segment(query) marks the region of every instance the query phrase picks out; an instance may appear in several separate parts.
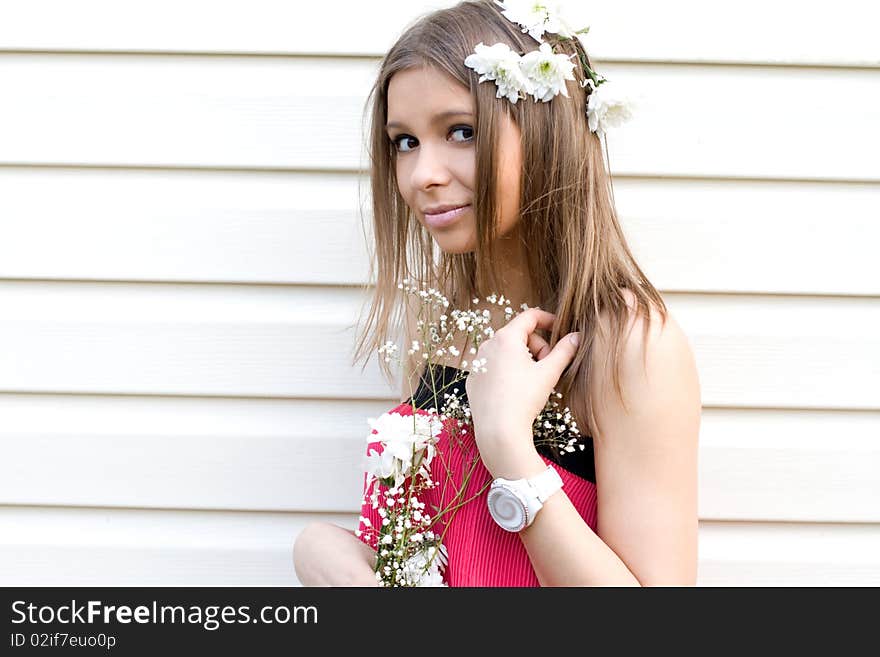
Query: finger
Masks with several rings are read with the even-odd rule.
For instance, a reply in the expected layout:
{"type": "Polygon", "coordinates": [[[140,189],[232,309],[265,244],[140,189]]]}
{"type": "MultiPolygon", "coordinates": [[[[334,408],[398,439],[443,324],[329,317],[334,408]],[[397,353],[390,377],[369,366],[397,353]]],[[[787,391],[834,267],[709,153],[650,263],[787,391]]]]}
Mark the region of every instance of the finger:
{"type": "Polygon", "coordinates": [[[536,308],[531,308],[522,312],[509,321],[506,325],[497,331],[496,333],[503,331],[507,333],[512,333],[520,339],[523,343],[528,344],[530,336],[538,329],[551,330],[556,317],[555,314],[536,308]]]}
{"type": "Polygon", "coordinates": [[[547,341],[537,333],[532,333],[528,339],[528,347],[535,360],[540,361],[550,352],[551,348],[547,341]]]}
{"type": "Polygon", "coordinates": [[[558,381],[566,367],[568,367],[576,354],[578,349],[577,345],[570,339],[574,335],[580,335],[576,332],[562,337],[550,351],[540,362],[539,367],[549,372],[550,378],[554,381],[558,381]]]}

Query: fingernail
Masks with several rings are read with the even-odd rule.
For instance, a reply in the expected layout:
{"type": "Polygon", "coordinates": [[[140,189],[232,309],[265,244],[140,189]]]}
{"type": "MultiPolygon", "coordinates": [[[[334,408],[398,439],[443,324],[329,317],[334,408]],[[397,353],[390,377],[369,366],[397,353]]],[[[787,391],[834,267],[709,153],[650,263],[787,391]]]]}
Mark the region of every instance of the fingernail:
{"type": "Polygon", "coordinates": [[[579,343],[579,333],[574,333],[570,335],[569,334],[569,339],[576,347],[579,343]]]}

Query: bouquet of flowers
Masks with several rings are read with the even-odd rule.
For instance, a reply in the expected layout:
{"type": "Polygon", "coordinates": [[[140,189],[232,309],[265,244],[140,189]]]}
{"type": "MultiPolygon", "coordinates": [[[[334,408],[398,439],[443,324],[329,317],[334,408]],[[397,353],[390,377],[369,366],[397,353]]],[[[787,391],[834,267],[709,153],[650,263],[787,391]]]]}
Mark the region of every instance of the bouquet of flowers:
{"type": "MultiPolygon", "coordinates": [[[[460,507],[482,494],[491,483],[491,478],[473,496],[465,497],[471,477],[481,457],[469,437],[470,409],[464,400],[453,392],[440,395],[431,376],[432,397],[437,403],[426,409],[419,408],[411,396],[412,415],[389,412],[368,420],[371,430],[366,442],[379,444],[380,451],[370,448],[363,467],[366,473],[363,504],[369,502],[380,520],[379,527],[372,526],[368,518],[361,516],[359,520],[365,530],[356,529],[356,535],[375,539],[377,551],[376,577],[381,586],[446,586],[443,576],[449,555],[443,543],[445,532],[460,507]],[[455,483],[447,467],[444,486],[453,491],[450,502],[442,508],[434,504],[428,512],[424,502],[425,492],[440,485],[432,476],[432,463],[436,457],[445,458],[436,448],[442,431],[447,431],[450,448],[460,450],[467,458],[462,483],[455,483]]],[[[413,341],[408,352],[411,357],[420,354],[430,369],[437,360],[449,354],[459,358],[464,352],[475,356],[482,341],[494,335],[490,310],[448,310],[449,301],[436,290],[421,291],[406,280],[398,288],[419,297],[418,327],[420,339],[413,341]],[[463,350],[454,345],[464,337],[463,350]]],[[[566,452],[575,451],[580,435],[568,409],[560,410],[554,397],[562,397],[554,391],[543,410],[535,419],[533,428],[536,444],[553,444],[566,452]]],[[[469,373],[486,372],[485,359],[471,358],[469,372],[461,369],[447,389],[459,381],[462,385],[469,373]]],[[[504,297],[493,294],[485,299],[488,303],[504,307],[504,321],[509,322],[516,313],[504,297]]],[[[397,360],[398,345],[388,342],[378,349],[386,361],[397,360]]],[[[461,359],[461,368],[468,368],[468,359],[461,359]]]]}

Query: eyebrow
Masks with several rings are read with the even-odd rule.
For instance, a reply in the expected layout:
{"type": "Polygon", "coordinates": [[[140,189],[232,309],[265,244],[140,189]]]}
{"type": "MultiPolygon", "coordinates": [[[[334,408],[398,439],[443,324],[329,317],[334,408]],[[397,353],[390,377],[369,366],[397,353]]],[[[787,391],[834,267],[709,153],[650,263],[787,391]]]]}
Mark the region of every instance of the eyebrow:
{"type": "MultiPolygon", "coordinates": [[[[449,110],[434,115],[431,120],[432,123],[437,123],[441,120],[453,116],[473,116],[473,113],[465,110],[449,110]]],[[[385,126],[386,130],[393,128],[399,128],[406,127],[401,122],[389,122],[385,126]]]]}

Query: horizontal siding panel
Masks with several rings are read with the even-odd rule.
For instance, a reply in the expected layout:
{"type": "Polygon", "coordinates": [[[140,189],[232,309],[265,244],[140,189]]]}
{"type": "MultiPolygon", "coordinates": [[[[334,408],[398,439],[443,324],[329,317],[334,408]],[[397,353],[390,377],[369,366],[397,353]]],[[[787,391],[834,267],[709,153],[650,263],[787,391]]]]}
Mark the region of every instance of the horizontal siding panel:
{"type": "MultiPolygon", "coordinates": [[[[361,285],[367,280],[368,262],[363,232],[371,236],[368,179],[352,173],[296,173],[37,168],[0,170],[0,220],[5,236],[0,243],[0,278],[361,285]],[[367,223],[363,226],[358,208],[363,207],[367,223]]],[[[727,180],[663,180],[621,177],[615,181],[615,197],[622,225],[638,260],[655,285],[665,291],[864,295],[880,296],[880,269],[876,264],[875,244],[880,243],[880,185],[727,180]],[[829,216],[834,218],[835,231],[825,230],[829,216]],[[778,265],[783,252],[786,266],[778,265]]]]}
{"type": "MultiPolygon", "coordinates": [[[[155,51],[238,53],[379,55],[389,47],[403,27],[423,12],[456,4],[437,0],[390,0],[383,3],[383,18],[378,21],[373,5],[355,0],[304,7],[286,0],[239,0],[230,2],[157,0],[120,3],[109,0],[30,0],[4,3],[0,19],[0,49],[39,50],[155,51]],[[333,38],[314,26],[332,23],[333,38]]],[[[695,0],[673,0],[660,5],[644,0],[629,0],[610,3],[592,3],[580,11],[578,25],[590,25],[589,44],[591,57],[603,60],[766,62],[832,65],[880,66],[880,56],[871,26],[876,25],[876,10],[865,0],[840,0],[831,12],[806,11],[796,0],[742,0],[736,3],[709,4],[695,0]]]]}
{"type": "MultiPolygon", "coordinates": [[[[380,401],[207,399],[17,395],[0,395],[0,412],[5,420],[0,435],[0,448],[6,457],[0,464],[0,504],[289,511],[356,512],[360,506],[363,478],[362,461],[370,428],[366,420],[394,407],[396,401],[380,401]]],[[[809,411],[775,411],[704,409],[701,429],[699,512],[702,519],[852,522],[880,522],[880,413],[809,411]]]]}
{"type": "Polygon", "coordinates": [[[360,285],[368,278],[368,263],[361,219],[358,213],[358,180],[355,174],[242,172],[146,171],[102,169],[0,169],[0,221],[5,237],[0,243],[0,279],[23,279],[181,281],[196,283],[282,283],[360,285]]]}
{"type": "Polygon", "coordinates": [[[880,586],[880,524],[797,524],[753,523],[711,523],[701,523],[699,538],[699,561],[698,584],[703,586],[880,586]]]}
{"type": "Polygon", "coordinates": [[[296,586],[300,584],[293,566],[292,549],[296,536],[311,520],[334,520],[319,514],[244,513],[85,508],[61,509],[46,507],[0,507],[0,586],[296,586]]]}
{"type": "MultiPolygon", "coordinates": [[[[0,533],[9,538],[0,545],[0,586],[192,586],[219,585],[264,586],[298,586],[292,562],[292,544],[307,523],[318,520],[354,528],[356,515],[249,513],[116,509],[59,509],[48,507],[0,507],[0,533]]],[[[700,526],[697,586],[877,586],[880,582],[880,525],[817,525],[703,522],[700,526]]]]}
{"type": "MultiPolygon", "coordinates": [[[[372,59],[208,57],[186,56],[0,54],[0,86],[18,102],[0,105],[0,164],[359,170],[368,163],[362,145],[365,100],[378,63],[372,59]]],[[[880,70],[608,64],[602,72],[642,98],[637,118],[609,138],[612,172],[629,175],[880,181],[880,164],[874,154],[880,150],[880,111],[876,91],[880,70]],[[818,118],[807,100],[828,87],[847,100],[846,120],[835,122],[835,139],[816,140],[818,118]],[[742,109],[756,103],[760,111],[742,109]]]]}
{"type": "Polygon", "coordinates": [[[700,439],[700,474],[699,509],[701,519],[833,522],[880,522],[880,412],[803,411],[734,409],[705,409],[702,416],[700,439]]]}
{"type": "Polygon", "coordinates": [[[0,412],[5,419],[0,430],[0,451],[7,456],[0,463],[0,504],[256,510],[263,511],[356,511],[360,506],[363,478],[362,462],[370,429],[367,420],[397,405],[389,401],[297,400],[0,395],[0,412]]]}
{"type": "Polygon", "coordinates": [[[4,143],[0,163],[194,167],[312,169],[360,169],[361,112],[377,63],[367,60],[343,60],[173,56],[0,54],[0,84],[18,103],[0,105],[0,143],[4,143]]]}
{"type": "MultiPolygon", "coordinates": [[[[360,305],[365,299],[357,289],[307,287],[80,283],[5,282],[0,289],[0,392],[23,392],[385,399],[396,394],[381,378],[376,357],[372,357],[363,373],[350,363],[360,305]]],[[[703,405],[730,406],[880,410],[880,336],[880,300],[874,298],[714,296],[667,294],[669,308],[691,340],[700,372],[703,405]]]]}
{"type": "Polygon", "coordinates": [[[344,289],[183,285],[92,283],[6,283],[0,284],[0,340],[12,340],[0,348],[0,391],[173,395],[199,395],[330,398],[349,397],[386,398],[389,394],[374,357],[363,374],[350,364],[354,337],[353,326],[357,320],[358,292],[344,289]]]}
{"type": "Polygon", "coordinates": [[[615,200],[624,232],[640,265],[658,289],[678,292],[783,294],[864,295],[880,296],[880,274],[875,245],[880,243],[880,185],[726,180],[650,180],[617,178],[614,182],[615,200]],[[854,235],[865,236],[865,241],[853,239],[854,235]]]}

